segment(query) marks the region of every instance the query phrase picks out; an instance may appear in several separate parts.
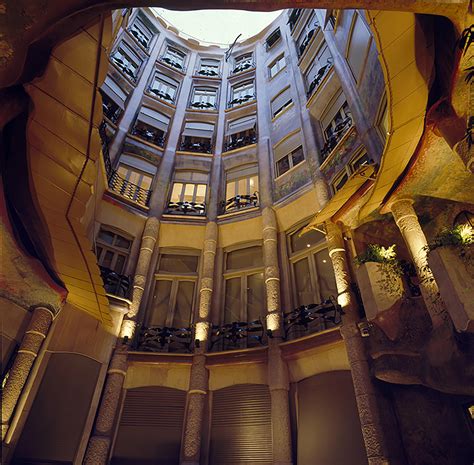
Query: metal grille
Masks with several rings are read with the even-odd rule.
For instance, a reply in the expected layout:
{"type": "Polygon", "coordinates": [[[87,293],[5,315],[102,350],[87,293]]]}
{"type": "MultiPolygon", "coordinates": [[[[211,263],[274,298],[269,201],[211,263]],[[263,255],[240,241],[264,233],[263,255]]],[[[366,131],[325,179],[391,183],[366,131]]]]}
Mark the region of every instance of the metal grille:
{"type": "Polygon", "coordinates": [[[210,453],[210,465],[272,464],[272,439],[270,396],[268,386],[249,384],[247,385],[237,385],[216,391],[213,396],[210,453]]]}

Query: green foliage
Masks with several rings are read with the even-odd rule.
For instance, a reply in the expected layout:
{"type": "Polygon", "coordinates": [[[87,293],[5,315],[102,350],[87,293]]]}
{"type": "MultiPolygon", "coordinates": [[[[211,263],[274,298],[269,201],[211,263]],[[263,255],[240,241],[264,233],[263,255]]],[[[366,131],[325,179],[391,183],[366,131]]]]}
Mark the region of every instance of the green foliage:
{"type": "Polygon", "coordinates": [[[395,249],[396,245],[394,243],[391,247],[386,248],[377,244],[369,244],[366,250],[363,254],[359,255],[355,258],[355,263],[358,265],[369,262],[384,263],[393,261],[397,261],[395,249]]]}
{"type": "Polygon", "coordinates": [[[439,247],[450,246],[458,247],[462,247],[474,244],[474,230],[471,226],[467,224],[463,224],[450,229],[448,228],[442,230],[428,246],[429,250],[433,250],[439,247]]]}

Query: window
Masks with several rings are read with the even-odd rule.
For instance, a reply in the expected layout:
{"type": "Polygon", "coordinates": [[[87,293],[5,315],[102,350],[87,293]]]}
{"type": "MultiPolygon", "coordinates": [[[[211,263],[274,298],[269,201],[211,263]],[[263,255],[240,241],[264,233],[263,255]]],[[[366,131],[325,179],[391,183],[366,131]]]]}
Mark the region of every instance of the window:
{"type": "Polygon", "coordinates": [[[98,262],[101,267],[106,268],[115,272],[118,274],[122,274],[125,272],[126,266],[132,243],[132,240],[106,228],[101,228],[96,239],[96,254],[98,262]]]}
{"type": "Polygon", "coordinates": [[[275,60],[269,65],[269,75],[271,79],[283,69],[286,67],[286,61],[284,55],[285,54],[282,54],[275,60]]]}
{"type": "Polygon", "coordinates": [[[343,169],[341,173],[336,176],[334,181],[331,184],[334,191],[335,192],[339,191],[346,183],[349,179],[349,175],[345,169],[343,169]]]}
{"type": "Polygon", "coordinates": [[[347,60],[356,81],[359,83],[371,41],[371,34],[362,17],[358,13],[354,13],[352,28],[347,51],[347,60]]]}
{"type": "MultiPolygon", "coordinates": [[[[319,304],[332,297],[337,298],[338,293],[336,286],[333,267],[328,252],[324,234],[313,229],[299,238],[302,228],[289,235],[290,262],[291,266],[293,286],[293,296],[294,306],[297,307],[304,305],[319,304]]],[[[326,328],[326,323],[321,322],[316,319],[314,330],[321,330],[326,328]]],[[[289,335],[293,337],[297,337],[301,335],[295,327],[289,335]]]]}
{"type": "Polygon", "coordinates": [[[351,113],[342,91],[332,102],[321,118],[321,124],[326,142],[321,152],[322,160],[326,159],[332,152],[339,142],[349,130],[352,126],[353,123],[351,113]]]}
{"type": "Polygon", "coordinates": [[[205,206],[208,178],[208,173],[195,171],[177,171],[175,174],[168,209],[168,213],[185,214],[187,213],[205,215],[205,206]]]}
{"type": "Polygon", "coordinates": [[[191,107],[195,108],[204,109],[215,109],[217,100],[217,89],[215,88],[195,87],[193,93],[191,101],[191,107]]]}
{"type": "Polygon", "coordinates": [[[266,49],[267,51],[271,49],[278,41],[281,37],[281,33],[280,28],[278,28],[274,31],[267,37],[266,42],[266,49]]]}
{"type": "Polygon", "coordinates": [[[277,116],[292,104],[292,99],[290,93],[290,86],[281,91],[276,97],[274,97],[271,102],[271,106],[272,118],[274,118],[277,116]]]}
{"type": "Polygon", "coordinates": [[[389,120],[387,100],[386,93],[382,98],[376,124],[383,141],[385,141],[387,136],[389,132],[389,120]]]}
{"type": "Polygon", "coordinates": [[[339,110],[337,111],[332,119],[326,127],[324,131],[325,137],[327,141],[334,137],[341,133],[347,124],[351,124],[352,122],[351,113],[348,106],[347,102],[344,102],[339,110]]]}
{"type": "Polygon", "coordinates": [[[256,143],[257,142],[256,125],[256,115],[254,114],[237,119],[229,122],[226,134],[227,139],[226,141],[225,150],[232,150],[241,147],[256,143]]]}
{"type": "Polygon", "coordinates": [[[340,13],[340,11],[336,9],[331,9],[326,11],[326,15],[325,26],[328,22],[330,24],[333,29],[335,29],[339,13],[340,13]]]}
{"type": "MultiPolygon", "coordinates": [[[[242,321],[245,322],[251,322],[264,319],[266,312],[265,293],[263,267],[263,259],[261,246],[253,246],[237,250],[226,252],[224,279],[225,283],[224,298],[224,313],[223,318],[225,324],[242,321]]],[[[247,346],[252,345],[252,339],[247,340],[247,346]]]]}
{"type": "Polygon", "coordinates": [[[307,85],[308,91],[308,95],[311,95],[318,87],[321,83],[324,77],[332,67],[333,59],[328,47],[324,42],[318,51],[315,58],[313,62],[310,66],[305,74],[305,78],[307,85]]]}
{"type": "Polygon", "coordinates": [[[226,175],[226,192],[224,206],[224,212],[228,212],[238,210],[245,207],[258,206],[258,165],[248,165],[246,166],[228,171],[226,175]]]}
{"type": "Polygon", "coordinates": [[[130,32],[140,44],[146,49],[148,49],[153,35],[151,31],[144,23],[141,19],[137,17],[131,26],[129,30],[130,32]]]}
{"type": "Polygon", "coordinates": [[[212,153],[212,142],[214,130],[214,124],[202,122],[191,122],[189,121],[185,123],[182,135],[180,150],[204,153],[212,153]]]}
{"type": "MultiPolygon", "coordinates": [[[[153,177],[148,173],[141,171],[134,167],[128,165],[122,162],[120,162],[118,170],[117,170],[120,177],[127,182],[146,190],[150,189],[153,177]]],[[[124,182],[122,186],[125,191],[126,187],[126,183],[124,182]]]]}
{"type": "Polygon", "coordinates": [[[174,102],[176,97],[177,91],[179,84],[176,80],[162,74],[157,74],[154,79],[150,87],[150,91],[161,99],[170,102],[174,102]]]}
{"type": "Polygon", "coordinates": [[[136,80],[142,61],[134,51],[126,44],[122,42],[111,56],[111,58],[114,63],[119,69],[133,80],[136,80]]]}
{"type": "Polygon", "coordinates": [[[219,74],[220,65],[220,61],[216,59],[206,58],[201,58],[199,72],[198,70],[198,74],[206,76],[218,76],[219,74]]]}
{"type": "Polygon", "coordinates": [[[301,32],[296,42],[298,53],[300,57],[304,54],[309,44],[317,29],[320,27],[319,22],[314,11],[312,11],[311,15],[304,28],[302,28],[301,32]]]}
{"type": "Polygon", "coordinates": [[[182,51],[170,46],[168,46],[164,54],[161,59],[168,64],[173,67],[179,70],[184,70],[184,65],[186,54],[182,51]]]}
{"type": "Polygon", "coordinates": [[[125,92],[111,77],[107,75],[105,80],[100,89],[103,101],[103,113],[108,119],[114,123],[117,123],[124,109],[127,96],[125,92]]]}
{"type": "Polygon", "coordinates": [[[304,161],[304,154],[302,146],[295,149],[287,155],[278,160],[276,164],[276,172],[278,177],[285,173],[295,166],[304,161]]]}
{"type": "MultiPolygon", "coordinates": [[[[145,324],[148,327],[153,326],[175,328],[188,328],[192,323],[192,318],[195,299],[195,291],[198,274],[199,255],[197,251],[183,251],[178,253],[164,253],[160,255],[157,268],[155,285],[150,305],[147,312],[145,324]]],[[[170,346],[167,350],[173,351],[173,347],[170,346]]]]}
{"type": "Polygon", "coordinates": [[[132,131],[133,134],[163,148],[165,136],[168,130],[170,119],[169,117],[148,107],[142,107],[137,117],[137,119],[132,131]]]}
{"type": "Polygon", "coordinates": [[[254,55],[250,52],[239,56],[235,58],[234,65],[233,74],[239,73],[251,68],[254,67],[253,60],[252,62],[253,56],[254,55]]]}
{"type": "Polygon", "coordinates": [[[237,84],[231,88],[231,100],[228,106],[233,107],[255,99],[254,81],[245,81],[247,82],[237,84]]]}
{"type": "Polygon", "coordinates": [[[304,9],[292,9],[289,15],[289,18],[287,23],[289,26],[291,31],[293,31],[300,17],[303,10],[304,9]]]}
{"type": "Polygon", "coordinates": [[[355,172],[360,168],[363,166],[368,165],[373,163],[373,162],[365,151],[362,151],[360,154],[356,155],[350,163],[349,162],[351,172],[355,172]]]}

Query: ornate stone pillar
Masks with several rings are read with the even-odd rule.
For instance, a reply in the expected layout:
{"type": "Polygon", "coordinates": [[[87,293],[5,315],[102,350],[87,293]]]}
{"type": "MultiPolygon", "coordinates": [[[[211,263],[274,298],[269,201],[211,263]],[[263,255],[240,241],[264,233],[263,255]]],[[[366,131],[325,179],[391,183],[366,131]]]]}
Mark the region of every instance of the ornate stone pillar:
{"type": "Polygon", "coordinates": [[[55,315],[52,311],[44,307],[37,307],[34,310],[28,327],[24,335],[19,349],[9,372],[7,381],[2,391],[1,398],[1,402],[2,410],[1,414],[2,424],[2,440],[4,439],[8,430],[13,413],[34,362],[48,333],[55,315]]]}
{"type": "Polygon", "coordinates": [[[448,318],[448,316],[445,305],[439,293],[439,289],[432,272],[428,264],[428,258],[427,241],[420,225],[411,199],[398,199],[391,203],[390,208],[396,223],[399,228],[405,242],[412,258],[420,283],[420,289],[434,328],[441,326],[448,318]]]}
{"type": "Polygon", "coordinates": [[[342,232],[338,225],[327,221],[326,226],[329,254],[333,264],[338,294],[338,302],[344,311],[343,322],[341,329],[341,333],[344,339],[350,365],[359,417],[369,465],[386,465],[390,463],[388,459],[384,442],[384,435],[375,391],[370,373],[364,344],[357,325],[358,319],[358,306],[351,287],[350,269],[348,265],[342,232]]]}
{"type": "Polygon", "coordinates": [[[116,348],[107,373],[107,377],[96,420],[93,433],[89,441],[83,464],[86,465],[104,465],[108,463],[109,451],[112,439],[113,428],[125,377],[127,369],[127,351],[126,346],[116,348]]]}
{"type": "Polygon", "coordinates": [[[205,354],[194,354],[190,378],[189,389],[187,395],[186,411],[184,424],[184,428],[180,465],[199,465],[200,461],[200,454],[202,431],[202,422],[208,390],[208,371],[206,367],[206,359],[205,354]]]}
{"type": "Polygon", "coordinates": [[[271,339],[269,343],[268,358],[268,381],[271,398],[272,441],[273,445],[273,465],[292,465],[292,456],[291,433],[289,407],[289,383],[286,362],[282,359],[278,339],[271,339]]]}
{"type": "Polygon", "coordinates": [[[146,222],[142,237],[141,245],[133,283],[133,289],[132,302],[130,309],[122,323],[120,334],[120,338],[127,337],[131,339],[135,332],[136,324],[135,320],[138,313],[144,292],[148,273],[153,252],[158,239],[159,225],[159,220],[155,217],[149,217],[146,222]]]}

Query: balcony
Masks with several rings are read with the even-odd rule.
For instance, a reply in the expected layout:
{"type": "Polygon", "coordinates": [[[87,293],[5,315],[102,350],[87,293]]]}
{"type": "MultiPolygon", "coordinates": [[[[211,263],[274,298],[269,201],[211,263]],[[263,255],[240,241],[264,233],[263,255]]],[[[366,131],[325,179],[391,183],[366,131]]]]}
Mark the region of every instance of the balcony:
{"type": "MultiPolygon", "coordinates": [[[[343,312],[341,308],[332,298],[319,304],[312,304],[300,307],[288,313],[283,314],[283,340],[293,340],[311,334],[315,334],[337,326],[341,323],[343,312]]],[[[275,337],[272,331],[266,328],[263,318],[250,322],[236,321],[224,324],[210,326],[209,352],[215,352],[239,350],[247,348],[264,346],[268,344],[268,339],[275,337]]],[[[142,327],[134,345],[134,350],[149,352],[171,352],[190,353],[203,343],[195,338],[193,327],[177,328],[162,326],[142,327]]]]}
{"type": "Polygon", "coordinates": [[[106,293],[120,298],[128,299],[131,297],[132,283],[130,277],[123,275],[121,275],[110,269],[105,267],[100,266],[101,276],[103,280],[106,293]]]}
{"type": "Polygon", "coordinates": [[[137,185],[134,184],[123,178],[119,175],[117,171],[113,170],[109,178],[109,188],[114,192],[122,196],[143,207],[148,207],[152,191],[150,190],[146,190],[137,185]]]}
{"type": "Polygon", "coordinates": [[[343,120],[338,123],[334,128],[333,133],[326,143],[321,151],[321,156],[323,161],[330,155],[339,142],[344,136],[351,128],[353,124],[352,118],[348,116],[343,120]]]}
{"type": "Polygon", "coordinates": [[[174,102],[174,98],[169,94],[159,89],[149,87],[148,91],[154,94],[161,99],[170,102],[168,103],[172,103],[174,102]]]}
{"type": "Polygon", "coordinates": [[[327,64],[321,67],[312,81],[309,85],[308,91],[307,94],[308,99],[316,92],[323,80],[326,75],[328,74],[332,67],[332,61],[328,60],[327,64]]]}
{"type": "Polygon", "coordinates": [[[123,112],[123,110],[114,102],[106,97],[102,94],[103,98],[103,102],[102,107],[104,116],[113,123],[116,124],[120,118],[123,112]]]}
{"type": "Polygon", "coordinates": [[[109,138],[106,132],[106,123],[104,120],[99,127],[99,135],[101,139],[102,146],[102,150],[104,161],[107,176],[108,180],[112,173],[112,166],[109,153],[109,138]]]}
{"type": "Polygon", "coordinates": [[[136,28],[133,28],[128,31],[135,37],[135,38],[139,44],[145,48],[147,50],[148,50],[150,41],[150,39],[145,36],[140,30],[136,28]]]}
{"type": "Polygon", "coordinates": [[[241,73],[250,69],[255,68],[255,63],[251,60],[247,60],[240,63],[238,63],[232,71],[232,74],[236,74],[241,73]]]}
{"type": "Polygon", "coordinates": [[[293,9],[290,14],[287,24],[289,25],[291,33],[293,31],[295,27],[297,22],[300,17],[303,10],[301,8],[299,9],[293,9]]]}
{"type": "Polygon", "coordinates": [[[232,150],[257,143],[257,135],[255,130],[251,131],[253,132],[248,131],[240,133],[235,134],[230,137],[228,142],[225,143],[224,151],[228,151],[232,150]]]}
{"type": "Polygon", "coordinates": [[[177,202],[169,201],[166,212],[168,214],[182,215],[197,216],[205,216],[206,212],[206,204],[203,202],[193,202],[181,201],[177,202]]]}
{"type": "Polygon", "coordinates": [[[204,139],[198,140],[195,138],[190,139],[186,136],[182,142],[181,142],[179,150],[182,151],[194,152],[201,153],[212,154],[212,145],[210,139],[204,139]]]}
{"type": "Polygon", "coordinates": [[[248,208],[257,207],[259,204],[258,191],[253,194],[239,195],[233,197],[221,202],[222,213],[228,213],[238,211],[248,208]]]}
{"type": "Polygon", "coordinates": [[[234,99],[228,102],[228,108],[233,108],[256,99],[256,95],[254,94],[248,94],[241,97],[234,98],[234,99]]]}
{"type": "Polygon", "coordinates": [[[302,57],[307,48],[310,43],[312,38],[314,35],[316,31],[320,29],[319,26],[315,28],[308,31],[305,37],[300,45],[298,49],[298,57],[302,57]]]}
{"type": "Polygon", "coordinates": [[[138,122],[132,130],[132,134],[140,138],[153,144],[163,148],[165,140],[164,137],[164,132],[160,130],[141,122],[138,122]]]}
{"type": "Polygon", "coordinates": [[[159,61],[160,61],[164,63],[173,68],[174,68],[183,73],[187,71],[183,64],[169,56],[164,55],[159,57],[159,61]]]}
{"type": "Polygon", "coordinates": [[[202,101],[195,101],[190,104],[190,107],[193,109],[206,110],[213,110],[217,109],[217,107],[215,103],[208,102],[202,101]]]}
{"type": "Polygon", "coordinates": [[[123,73],[128,76],[131,80],[135,82],[136,80],[138,68],[133,68],[131,64],[129,62],[123,61],[121,58],[113,56],[111,58],[114,63],[121,71],[123,73]]]}
{"type": "Polygon", "coordinates": [[[210,77],[219,77],[220,75],[220,74],[217,70],[210,68],[203,68],[199,70],[198,70],[196,74],[201,76],[210,77]]]}

